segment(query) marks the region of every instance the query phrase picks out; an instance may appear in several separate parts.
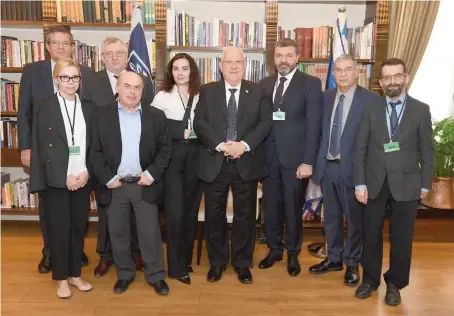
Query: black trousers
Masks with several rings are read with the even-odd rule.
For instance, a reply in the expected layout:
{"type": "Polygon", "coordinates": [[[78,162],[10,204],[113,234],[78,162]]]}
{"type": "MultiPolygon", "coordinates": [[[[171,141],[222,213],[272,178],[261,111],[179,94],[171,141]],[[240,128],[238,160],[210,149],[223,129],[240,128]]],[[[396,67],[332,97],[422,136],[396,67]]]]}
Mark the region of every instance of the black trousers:
{"type": "Polygon", "coordinates": [[[46,216],[44,208],[43,193],[39,193],[38,195],[39,199],[39,219],[41,231],[43,239],[43,242],[42,255],[48,257],[50,256],[49,234],[48,229],[48,223],[46,223],[46,216]]]}
{"type": "Polygon", "coordinates": [[[297,255],[301,252],[302,238],[302,215],[306,188],[308,183],[308,179],[297,179],[296,174],[297,168],[286,169],[280,164],[276,150],[275,152],[272,161],[268,161],[268,168],[269,174],[264,180],[263,184],[264,196],[264,205],[266,232],[267,243],[270,251],[278,255],[282,255],[284,248],[283,237],[284,221],[286,225],[286,234],[285,247],[289,255],[297,255]]]}
{"type": "MultiPolygon", "coordinates": [[[[98,205],[97,214],[98,212],[98,227],[97,246],[96,251],[100,256],[102,260],[113,260],[112,254],[110,237],[108,228],[107,213],[107,206],[102,205],[98,205]]],[[[130,220],[131,242],[131,250],[132,256],[141,256],[139,245],[137,231],[136,221],[135,217],[134,212],[130,212],[131,216],[130,220]]]]}
{"type": "Polygon", "coordinates": [[[193,248],[197,227],[198,214],[202,192],[200,188],[200,182],[197,176],[198,164],[198,155],[199,145],[191,143],[173,142],[173,149],[172,158],[164,176],[164,201],[165,225],[167,240],[167,251],[168,277],[178,278],[188,274],[188,266],[192,264],[193,248]]]}
{"type": "Polygon", "coordinates": [[[361,264],[363,268],[363,282],[376,286],[380,285],[383,251],[383,239],[382,230],[388,207],[389,205],[391,211],[390,224],[390,266],[388,271],[384,275],[384,279],[387,284],[392,284],[398,288],[401,289],[409,284],[409,280],[412,250],[412,243],[414,228],[418,205],[418,201],[396,201],[392,196],[389,187],[387,179],[385,179],[382,189],[376,199],[369,199],[365,208],[364,217],[363,252],[361,258],[361,264]]]}
{"type": "Polygon", "coordinates": [[[202,186],[205,196],[205,214],[206,244],[211,267],[220,267],[228,264],[229,258],[228,226],[226,215],[227,200],[230,186],[231,186],[233,197],[233,210],[234,214],[232,226],[232,239],[231,244],[232,266],[235,268],[249,267],[252,263],[253,254],[255,246],[255,226],[258,180],[244,181],[239,174],[235,163],[224,160],[220,173],[213,183],[202,182],[202,186]]]}
{"type": "Polygon", "coordinates": [[[347,187],[341,175],[341,165],[328,161],[326,165],[322,183],[322,188],[324,208],[324,229],[328,247],[328,259],[333,262],[340,263],[344,262],[347,266],[358,266],[361,254],[362,224],[362,218],[363,208],[362,204],[358,202],[355,196],[355,189],[347,187]],[[347,221],[347,234],[344,248],[344,214],[347,221]]]}
{"type": "Polygon", "coordinates": [[[81,258],[84,242],[84,235],[86,226],[88,219],[88,211],[90,200],[90,189],[88,185],[76,191],[70,191],[65,188],[55,188],[49,187],[41,193],[45,212],[45,219],[49,235],[50,247],[50,251],[52,255],[52,279],[57,280],[64,280],[70,277],[79,277],[81,274],[81,258]]]}

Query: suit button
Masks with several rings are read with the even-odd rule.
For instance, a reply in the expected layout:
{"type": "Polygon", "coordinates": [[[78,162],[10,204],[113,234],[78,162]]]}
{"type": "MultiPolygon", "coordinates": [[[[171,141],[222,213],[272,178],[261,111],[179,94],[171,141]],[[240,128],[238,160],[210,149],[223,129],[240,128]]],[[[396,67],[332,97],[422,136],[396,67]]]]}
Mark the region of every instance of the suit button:
{"type": "Polygon", "coordinates": [[[50,144],[49,143],[49,147],[52,147],[54,145],[50,144]]]}
{"type": "Polygon", "coordinates": [[[47,163],[50,163],[50,160],[46,160],[47,163]]]}
{"type": "Polygon", "coordinates": [[[53,129],[50,127],[47,129],[50,131],[53,129]]]}

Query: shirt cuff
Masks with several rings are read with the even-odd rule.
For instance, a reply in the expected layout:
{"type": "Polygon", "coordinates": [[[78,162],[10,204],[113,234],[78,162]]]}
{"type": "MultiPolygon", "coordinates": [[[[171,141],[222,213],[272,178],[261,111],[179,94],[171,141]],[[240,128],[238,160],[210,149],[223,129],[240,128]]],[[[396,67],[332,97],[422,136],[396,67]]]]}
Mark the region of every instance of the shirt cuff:
{"type": "Polygon", "coordinates": [[[429,190],[424,188],[421,188],[421,192],[429,192],[429,190]]]}
{"type": "Polygon", "coordinates": [[[150,179],[151,182],[154,182],[154,179],[151,175],[148,170],[145,170],[144,172],[146,176],[150,179]]]}
{"type": "Polygon", "coordinates": [[[248,152],[250,151],[250,147],[249,146],[245,141],[241,141],[241,143],[243,143],[245,145],[246,149],[245,151],[248,152]]]}
{"type": "Polygon", "coordinates": [[[107,182],[106,186],[108,186],[114,182],[118,177],[117,175],[115,176],[108,182],[107,182]]]}
{"type": "Polygon", "coordinates": [[[217,151],[220,152],[221,152],[220,146],[224,144],[224,142],[222,143],[220,143],[216,148],[217,151]]]}
{"type": "Polygon", "coordinates": [[[365,185],[358,185],[354,187],[356,188],[355,189],[356,191],[361,190],[367,190],[367,186],[365,185]]]}

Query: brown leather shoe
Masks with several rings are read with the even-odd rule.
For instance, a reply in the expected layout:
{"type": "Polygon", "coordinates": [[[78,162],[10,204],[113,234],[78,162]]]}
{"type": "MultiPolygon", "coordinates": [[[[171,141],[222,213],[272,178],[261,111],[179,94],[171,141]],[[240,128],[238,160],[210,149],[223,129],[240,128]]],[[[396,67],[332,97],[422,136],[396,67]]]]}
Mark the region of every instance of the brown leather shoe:
{"type": "Polygon", "coordinates": [[[139,271],[144,271],[145,264],[142,257],[140,256],[134,256],[133,259],[135,263],[136,267],[136,270],[139,271]]]}
{"type": "Polygon", "coordinates": [[[43,256],[38,266],[38,272],[41,273],[48,273],[52,270],[51,261],[50,257],[46,256],[43,256]]]}
{"type": "Polygon", "coordinates": [[[109,267],[113,264],[113,260],[107,260],[101,259],[97,265],[94,270],[94,276],[97,277],[101,277],[107,274],[109,267]]]}

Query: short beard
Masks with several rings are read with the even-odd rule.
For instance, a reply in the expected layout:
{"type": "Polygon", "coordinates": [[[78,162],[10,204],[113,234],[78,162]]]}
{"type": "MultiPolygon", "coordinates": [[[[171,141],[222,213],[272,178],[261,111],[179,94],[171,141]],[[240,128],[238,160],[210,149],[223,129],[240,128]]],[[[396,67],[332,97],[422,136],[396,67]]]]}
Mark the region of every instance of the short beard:
{"type": "Polygon", "coordinates": [[[402,84],[396,89],[388,89],[388,87],[385,88],[385,91],[384,91],[387,96],[391,98],[400,96],[402,93],[404,89],[404,85],[402,84]]]}
{"type": "Polygon", "coordinates": [[[295,64],[292,68],[292,66],[287,66],[286,64],[285,68],[281,67],[278,67],[278,71],[281,76],[285,76],[289,74],[291,72],[296,68],[296,66],[295,64]]]}

